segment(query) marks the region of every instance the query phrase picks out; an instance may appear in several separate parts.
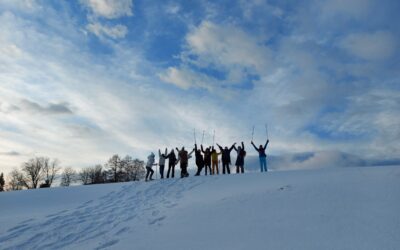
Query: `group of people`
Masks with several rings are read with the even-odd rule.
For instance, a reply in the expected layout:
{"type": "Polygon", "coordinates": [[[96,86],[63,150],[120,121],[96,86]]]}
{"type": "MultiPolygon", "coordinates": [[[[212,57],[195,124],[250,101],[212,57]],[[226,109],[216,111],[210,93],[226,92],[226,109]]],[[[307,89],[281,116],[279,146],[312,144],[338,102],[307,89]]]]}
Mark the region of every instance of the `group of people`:
{"type": "MultiPolygon", "coordinates": [[[[197,168],[195,176],[199,176],[203,170],[204,167],[206,176],[208,174],[210,175],[219,174],[219,157],[221,154],[222,170],[222,174],[230,174],[231,157],[230,155],[232,150],[236,150],[237,154],[235,165],[236,167],[236,173],[244,173],[244,164],[246,153],[244,144],[242,141],[240,146],[236,147],[236,142],[230,147],[227,146],[223,147],[217,143],[219,150],[211,146],[204,149],[202,144],[199,148],[195,143],[193,150],[189,152],[183,147],[180,149],[176,148],[177,155],[173,148],[168,154],[168,150],[166,147],[164,154],[158,149],[159,158],[159,162],[155,164],[155,154],[152,152],[148,157],[146,165],[146,181],[153,180],[154,171],[152,167],[158,164],[161,178],[162,180],[164,177],[164,172],[166,164],[166,160],[168,160],[168,168],[166,178],[174,178],[175,174],[175,166],[180,162],[181,175],[181,179],[189,176],[187,169],[189,160],[194,152],[195,156],[195,161],[197,168]]],[[[258,147],[251,141],[252,145],[259,155],[260,166],[261,172],[267,172],[267,164],[265,151],[270,140],[267,140],[265,144],[258,147]]]]}

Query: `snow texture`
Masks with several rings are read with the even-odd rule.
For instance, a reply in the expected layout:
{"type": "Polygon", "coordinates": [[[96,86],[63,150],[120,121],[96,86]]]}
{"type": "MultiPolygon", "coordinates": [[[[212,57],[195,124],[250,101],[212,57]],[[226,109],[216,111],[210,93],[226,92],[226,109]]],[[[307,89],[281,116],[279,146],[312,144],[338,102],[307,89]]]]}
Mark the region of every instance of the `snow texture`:
{"type": "Polygon", "coordinates": [[[400,167],[361,167],[300,171],[289,171],[223,176],[205,176],[180,179],[167,179],[145,183],[137,182],[8,192],[0,194],[0,249],[200,249],[386,249],[399,249],[400,245],[400,167]]]}

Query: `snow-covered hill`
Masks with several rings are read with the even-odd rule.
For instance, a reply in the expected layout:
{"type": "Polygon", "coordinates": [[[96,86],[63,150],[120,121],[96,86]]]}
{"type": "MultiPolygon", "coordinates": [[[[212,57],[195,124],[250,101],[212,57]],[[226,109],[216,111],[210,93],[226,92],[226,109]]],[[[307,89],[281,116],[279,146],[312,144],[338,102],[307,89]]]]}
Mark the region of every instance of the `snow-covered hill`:
{"type": "Polygon", "coordinates": [[[195,249],[400,249],[400,167],[362,167],[350,168],[298,171],[289,171],[223,176],[206,176],[164,180],[147,183],[129,183],[58,188],[0,193],[0,249],[195,249]]]}

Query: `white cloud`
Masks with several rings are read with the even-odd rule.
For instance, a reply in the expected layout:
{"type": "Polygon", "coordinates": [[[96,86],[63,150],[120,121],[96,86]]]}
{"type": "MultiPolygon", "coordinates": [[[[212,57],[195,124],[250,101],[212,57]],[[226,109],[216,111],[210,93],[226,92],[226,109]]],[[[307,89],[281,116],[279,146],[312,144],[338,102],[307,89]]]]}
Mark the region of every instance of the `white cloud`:
{"type": "Polygon", "coordinates": [[[248,34],[239,28],[229,25],[218,25],[208,21],[204,21],[199,26],[195,28],[187,35],[186,39],[188,50],[187,54],[197,56],[195,63],[199,64],[202,66],[213,66],[229,68],[236,66],[238,66],[250,69],[255,69],[259,71],[265,70],[269,62],[270,52],[266,47],[260,44],[264,42],[253,35],[248,34]]]}
{"type": "Polygon", "coordinates": [[[118,18],[124,16],[131,16],[132,14],[132,8],[133,4],[132,0],[81,0],[82,4],[83,4],[89,8],[90,8],[94,15],[110,19],[118,18]]]}
{"type": "Polygon", "coordinates": [[[373,33],[359,33],[351,34],[346,37],[341,41],[340,46],[346,50],[350,53],[360,58],[368,60],[383,60],[393,56],[396,51],[398,44],[394,36],[390,32],[386,31],[377,31],[373,33]]]}
{"type": "Polygon", "coordinates": [[[114,26],[109,26],[101,24],[98,22],[94,23],[91,23],[87,25],[87,29],[91,32],[95,34],[97,36],[101,38],[107,36],[113,38],[113,39],[124,38],[128,32],[128,30],[126,26],[119,24],[118,24],[114,26]]]}
{"type": "Polygon", "coordinates": [[[271,54],[267,47],[260,45],[263,41],[256,37],[245,32],[239,28],[229,25],[218,25],[208,21],[204,21],[199,26],[194,28],[187,34],[185,48],[181,55],[182,63],[180,67],[169,68],[160,78],[166,82],[172,83],[179,87],[186,89],[192,87],[201,87],[210,90],[220,87],[219,85],[232,85],[239,84],[246,80],[247,74],[263,74],[269,69],[271,54]],[[224,74],[226,79],[220,80],[214,79],[213,75],[208,75],[189,69],[193,65],[202,68],[213,68],[220,71],[224,74]]]}

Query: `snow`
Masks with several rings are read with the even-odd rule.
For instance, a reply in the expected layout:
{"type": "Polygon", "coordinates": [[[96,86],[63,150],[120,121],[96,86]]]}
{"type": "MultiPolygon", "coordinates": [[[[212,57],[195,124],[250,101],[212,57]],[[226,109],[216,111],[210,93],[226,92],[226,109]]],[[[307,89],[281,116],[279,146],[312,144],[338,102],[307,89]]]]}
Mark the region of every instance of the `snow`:
{"type": "Polygon", "coordinates": [[[284,171],[238,175],[192,177],[183,179],[167,179],[145,183],[141,182],[96,185],[9,192],[0,194],[0,249],[207,249],[398,249],[400,245],[400,215],[400,167],[358,167],[314,170],[284,171]]]}

